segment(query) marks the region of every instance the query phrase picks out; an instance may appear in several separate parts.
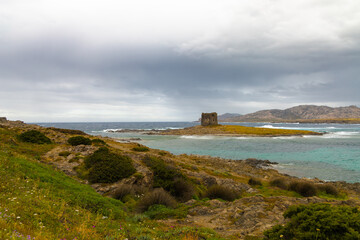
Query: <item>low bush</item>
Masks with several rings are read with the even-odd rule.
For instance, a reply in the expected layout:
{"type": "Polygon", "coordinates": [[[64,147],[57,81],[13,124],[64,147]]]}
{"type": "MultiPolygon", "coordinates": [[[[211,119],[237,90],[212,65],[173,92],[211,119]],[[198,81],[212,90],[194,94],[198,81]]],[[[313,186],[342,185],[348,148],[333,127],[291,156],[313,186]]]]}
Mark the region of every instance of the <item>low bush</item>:
{"type": "Polygon", "coordinates": [[[71,153],[68,151],[63,151],[61,152],[57,155],[64,157],[66,157],[70,155],[71,153]]]}
{"type": "Polygon", "coordinates": [[[73,146],[82,145],[91,145],[92,141],[88,138],[81,136],[74,136],[76,137],[71,137],[68,139],[68,143],[73,146]]]}
{"type": "Polygon", "coordinates": [[[317,190],[316,186],[312,183],[304,181],[294,180],[295,181],[291,181],[289,185],[289,190],[294,191],[305,197],[309,197],[314,196],[317,194],[317,190]]]}
{"type": "Polygon", "coordinates": [[[132,160],[129,157],[112,153],[106,148],[101,148],[96,151],[91,155],[84,159],[84,164],[86,169],[88,169],[88,173],[87,178],[92,183],[112,183],[124,178],[131,176],[136,171],[132,164],[132,160]]]}
{"type": "Polygon", "coordinates": [[[252,186],[261,186],[262,184],[262,183],[259,179],[255,178],[254,179],[253,177],[249,179],[248,184],[252,186]]]}
{"type": "Polygon", "coordinates": [[[91,140],[92,144],[96,146],[107,145],[106,142],[100,139],[96,138],[97,139],[93,139],[91,140]]]}
{"type": "Polygon", "coordinates": [[[189,181],[182,178],[178,178],[174,180],[173,187],[173,194],[176,198],[177,199],[182,202],[185,202],[191,199],[192,199],[193,196],[195,192],[194,188],[190,182],[189,181]]]}
{"type": "Polygon", "coordinates": [[[286,179],[284,178],[274,178],[276,179],[272,179],[270,182],[270,185],[273,186],[278,187],[282,189],[287,190],[288,188],[288,183],[286,179]]]}
{"type": "Polygon", "coordinates": [[[339,194],[339,192],[337,188],[330,184],[319,184],[318,186],[317,184],[317,189],[322,192],[326,192],[324,193],[329,194],[334,196],[338,196],[339,194]]]}
{"type": "Polygon", "coordinates": [[[282,239],[290,239],[307,240],[311,239],[324,240],[336,240],[340,239],[345,240],[360,239],[360,212],[356,207],[342,206],[332,206],[328,204],[312,204],[308,205],[291,206],[284,214],[284,217],[289,219],[285,225],[277,225],[264,232],[265,239],[269,240],[282,239]]]}
{"type": "Polygon", "coordinates": [[[141,212],[144,212],[148,210],[151,206],[156,205],[163,205],[169,208],[174,208],[177,204],[175,199],[167,192],[164,189],[160,188],[156,188],[158,189],[155,189],[151,192],[147,193],[144,197],[140,199],[137,205],[137,209],[141,212]]]}
{"type": "Polygon", "coordinates": [[[131,149],[134,151],[141,152],[148,152],[150,149],[148,147],[142,146],[138,146],[131,149]]]}
{"type": "Polygon", "coordinates": [[[118,186],[114,193],[113,197],[116,199],[123,201],[126,196],[135,194],[135,192],[133,186],[129,184],[120,184],[122,185],[118,186]]]}
{"type": "Polygon", "coordinates": [[[50,144],[51,142],[51,140],[42,133],[40,131],[34,130],[30,130],[23,133],[18,136],[19,140],[23,142],[33,143],[40,144],[50,144]]]}
{"type": "Polygon", "coordinates": [[[144,163],[149,167],[150,167],[153,172],[153,187],[157,188],[158,187],[164,188],[165,190],[169,191],[172,195],[176,196],[174,185],[174,180],[177,179],[185,179],[185,176],[176,168],[166,164],[161,158],[154,157],[150,156],[146,156],[143,160],[144,163]]]}
{"type": "Polygon", "coordinates": [[[215,199],[219,198],[228,201],[232,201],[240,197],[240,193],[237,191],[221,185],[211,185],[213,186],[209,187],[205,195],[205,197],[209,198],[210,199],[215,199]]]}
{"type": "Polygon", "coordinates": [[[68,129],[57,128],[53,127],[49,127],[48,129],[50,129],[54,131],[63,133],[67,134],[80,135],[87,135],[86,133],[80,130],[68,129]]]}

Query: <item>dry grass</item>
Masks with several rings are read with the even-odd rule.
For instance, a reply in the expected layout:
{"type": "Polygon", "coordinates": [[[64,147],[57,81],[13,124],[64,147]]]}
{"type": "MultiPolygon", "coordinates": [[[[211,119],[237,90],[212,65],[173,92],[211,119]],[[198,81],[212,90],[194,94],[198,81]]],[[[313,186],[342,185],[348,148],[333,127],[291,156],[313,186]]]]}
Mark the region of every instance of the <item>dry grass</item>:
{"type": "Polygon", "coordinates": [[[232,201],[240,197],[240,193],[234,190],[224,186],[220,185],[211,185],[213,186],[209,187],[205,195],[207,197],[211,199],[215,199],[219,198],[228,201],[232,201]]]}
{"type": "Polygon", "coordinates": [[[289,190],[294,191],[305,197],[309,197],[314,196],[317,194],[317,189],[314,183],[298,180],[293,180],[295,181],[291,181],[289,185],[289,190]]]}
{"type": "Polygon", "coordinates": [[[261,186],[262,184],[262,183],[259,179],[255,178],[254,179],[253,177],[249,179],[248,184],[252,186],[261,186]]]}
{"type": "Polygon", "coordinates": [[[318,185],[317,186],[318,190],[322,192],[326,192],[324,193],[328,194],[335,196],[338,196],[339,194],[339,192],[337,188],[330,184],[320,184],[318,185]]]}
{"type": "Polygon", "coordinates": [[[163,205],[167,207],[174,208],[177,204],[175,199],[168,193],[163,189],[162,188],[158,188],[148,193],[141,199],[140,200],[137,205],[137,209],[141,212],[144,212],[149,209],[150,206],[157,205],[163,205]]]}
{"type": "Polygon", "coordinates": [[[286,190],[288,189],[288,183],[286,179],[284,178],[275,178],[270,181],[270,185],[273,186],[286,190]]]}

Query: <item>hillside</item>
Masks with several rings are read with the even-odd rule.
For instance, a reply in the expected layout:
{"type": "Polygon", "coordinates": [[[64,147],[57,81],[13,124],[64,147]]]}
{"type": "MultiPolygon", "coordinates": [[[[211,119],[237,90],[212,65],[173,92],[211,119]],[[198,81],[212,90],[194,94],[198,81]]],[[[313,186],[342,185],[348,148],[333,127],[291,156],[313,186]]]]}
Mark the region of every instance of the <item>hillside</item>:
{"type": "Polygon", "coordinates": [[[297,121],[312,122],[313,119],[316,122],[324,122],[328,121],[333,122],[360,122],[360,108],[355,106],[341,107],[334,108],[326,106],[304,105],[294,107],[283,110],[276,109],[266,110],[257,111],[257,112],[235,117],[224,118],[220,121],[232,122],[236,122],[269,121],[297,121]]]}
{"type": "MultiPolygon", "coordinates": [[[[291,206],[302,204],[305,208],[325,208],[318,203],[326,203],[331,212],[339,205],[354,212],[350,206],[359,206],[360,184],[332,183],[325,183],[317,179],[299,179],[281,174],[269,168],[271,162],[253,159],[239,160],[229,160],[206,156],[184,155],[174,155],[166,151],[151,149],[137,143],[119,143],[112,139],[87,135],[81,131],[42,127],[4,120],[0,124],[0,239],[111,239],[115,240],[126,239],[172,239],[187,240],[210,239],[264,239],[278,239],[278,231],[288,221],[283,214],[291,206]],[[281,224],[269,232],[265,232],[277,224],[281,224]]],[[[336,234],[360,234],[360,220],[354,226],[349,224],[336,234]]],[[[318,232],[315,228],[307,231],[307,236],[317,236],[318,232]]],[[[327,220],[322,233],[324,237],[332,235],[326,232],[327,220]]],[[[338,223],[334,220],[332,229],[336,229],[338,223]]],[[[320,222],[316,227],[322,229],[320,222]]]]}

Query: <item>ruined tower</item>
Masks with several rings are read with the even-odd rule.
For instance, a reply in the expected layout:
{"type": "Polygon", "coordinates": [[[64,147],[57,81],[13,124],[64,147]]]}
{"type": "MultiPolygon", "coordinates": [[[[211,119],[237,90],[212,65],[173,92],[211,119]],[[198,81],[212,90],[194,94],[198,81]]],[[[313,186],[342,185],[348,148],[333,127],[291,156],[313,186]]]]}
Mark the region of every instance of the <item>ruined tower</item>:
{"type": "Polygon", "coordinates": [[[201,120],[201,125],[203,126],[218,125],[217,113],[215,112],[211,113],[202,113],[201,120]]]}

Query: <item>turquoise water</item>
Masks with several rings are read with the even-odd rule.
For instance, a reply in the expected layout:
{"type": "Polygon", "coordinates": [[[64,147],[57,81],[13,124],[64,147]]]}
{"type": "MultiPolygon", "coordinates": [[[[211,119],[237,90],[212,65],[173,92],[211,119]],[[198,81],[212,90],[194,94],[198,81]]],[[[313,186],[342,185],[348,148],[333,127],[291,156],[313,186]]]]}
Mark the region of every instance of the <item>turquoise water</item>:
{"type": "Polygon", "coordinates": [[[286,137],[275,137],[271,138],[261,137],[250,138],[238,137],[192,136],[150,136],[133,133],[109,133],[105,129],[123,129],[127,128],[136,129],[155,129],[178,128],[186,127],[196,125],[196,123],[76,123],[56,124],[44,123],[38,125],[78,129],[83,130],[91,134],[107,136],[115,138],[122,138],[139,137],[143,140],[139,142],[150,147],[169,151],[175,154],[180,154],[184,153],[191,154],[209,155],[232,159],[242,159],[251,158],[266,159],[280,163],[274,167],[284,173],[300,177],[318,178],[330,181],[335,181],[360,182],[360,125],[334,124],[281,124],[259,123],[242,123],[238,125],[261,127],[311,130],[326,133],[322,136],[286,137]]]}

